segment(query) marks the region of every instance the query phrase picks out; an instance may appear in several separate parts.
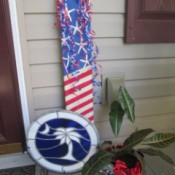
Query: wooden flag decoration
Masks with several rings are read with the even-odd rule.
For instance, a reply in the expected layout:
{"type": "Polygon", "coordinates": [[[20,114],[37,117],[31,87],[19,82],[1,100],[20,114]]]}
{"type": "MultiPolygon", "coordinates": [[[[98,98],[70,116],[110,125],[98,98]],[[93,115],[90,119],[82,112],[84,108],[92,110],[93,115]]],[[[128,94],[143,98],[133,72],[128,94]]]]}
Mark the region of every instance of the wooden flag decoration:
{"type": "Polygon", "coordinates": [[[94,120],[93,99],[93,69],[95,69],[95,61],[98,51],[97,47],[94,45],[93,40],[94,33],[91,29],[91,4],[89,0],[57,0],[58,24],[59,27],[62,46],[62,55],[64,87],[65,99],[66,109],[75,112],[79,113],[85,117],[92,121],[94,120]]]}

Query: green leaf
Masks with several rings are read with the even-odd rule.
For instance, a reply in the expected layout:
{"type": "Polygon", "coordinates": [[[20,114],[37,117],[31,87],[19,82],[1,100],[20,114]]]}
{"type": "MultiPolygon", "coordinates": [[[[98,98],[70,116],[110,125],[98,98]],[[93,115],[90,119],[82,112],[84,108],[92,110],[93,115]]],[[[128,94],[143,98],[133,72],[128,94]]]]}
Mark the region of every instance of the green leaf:
{"type": "Polygon", "coordinates": [[[122,148],[123,150],[130,149],[137,145],[147,136],[152,132],[153,132],[153,130],[149,128],[147,129],[145,129],[137,131],[133,133],[124,141],[123,148],[122,148]]]}
{"type": "Polygon", "coordinates": [[[114,101],[111,105],[109,116],[109,119],[112,130],[114,134],[114,135],[118,135],[121,127],[124,115],[124,112],[120,104],[116,101],[114,101]]]}
{"type": "Polygon", "coordinates": [[[126,89],[125,88],[121,86],[119,89],[118,93],[119,99],[119,101],[124,111],[127,115],[128,119],[133,123],[135,122],[135,103],[128,93],[126,89]]]}
{"type": "Polygon", "coordinates": [[[173,165],[174,165],[174,163],[172,159],[167,155],[162,152],[163,151],[157,150],[155,150],[150,148],[148,149],[139,149],[138,151],[144,154],[146,154],[152,156],[158,156],[162,158],[164,160],[173,165]]]}
{"type": "Polygon", "coordinates": [[[146,175],[145,168],[145,162],[143,157],[139,152],[135,152],[135,154],[134,154],[139,161],[141,166],[142,174],[142,175],[146,175]]]}
{"type": "Polygon", "coordinates": [[[100,150],[88,160],[83,167],[82,171],[82,175],[90,175],[95,174],[101,170],[103,168],[110,164],[112,160],[113,156],[112,154],[108,152],[103,150],[100,150]]]}
{"type": "Polygon", "coordinates": [[[156,134],[150,137],[145,139],[146,140],[143,140],[142,144],[151,146],[159,148],[164,148],[168,146],[175,141],[175,134],[173,133],[156,133],[156,134]]]}

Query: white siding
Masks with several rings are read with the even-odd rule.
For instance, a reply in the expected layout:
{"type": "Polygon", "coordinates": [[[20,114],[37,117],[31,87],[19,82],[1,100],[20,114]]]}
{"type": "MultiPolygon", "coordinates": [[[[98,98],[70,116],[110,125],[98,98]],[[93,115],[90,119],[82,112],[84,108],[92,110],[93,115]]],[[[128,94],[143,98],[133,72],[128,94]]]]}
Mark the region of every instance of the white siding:
{"type": "MultiPolygon", "coordinates": [[[[96,36],[95,41],[99,47],[100,53],[98,58],[98,62],[103,68],[103,73],[116,73],[121,72],[125,74],[126,86],[133,97],[136,101],[136,109],[137,123],[139,128],[151,127],[157,130],[175,130],[175,44],[124,44],[123,40],[124,34],[125,0],[92,0],[93,6],[93,17],[92,24],[93,28],[96,32],[96,36]]],[[[23,3],[23,9],[19,9],[20,19],[20,23],[21,29],[25,35],[23,35],[23,42],[26,46],[26,50],[23,50],[26,70],[27,80],[30,80],[31,87],[28,87],[28,96],[32,96],[33,102],[30,100],[29,104],[34,112],[34,116],[31,116],[31,120],[37,118],[46,113],[60,108],[64,108],[63,85],[62,75],[61,56],[59,33],[57,28],[54,24],[56,21],[56,13],[55,0],[18,0],[23,3]]],[[[99,131],[102,140],[107,139],[114,138],[108,123],[108,108],[100,105],[95,105],[95,123],[99,131]]],[[[125,118],[125,121],[118,142],[122,141],[132,130],[131,126],[125,118]]]]}
{"type": "MultiPolygon", "coordinates": [[[[175,58],[175,44],[124,44],[123,40],[124,34],[125,1],[121,0],[110,0],[107,4],[105,0],[93,0],[93,15],[92,26],[96,33],[95,41],[99,47],[100,53],[98,58],[98,62],[103,68],[103,73],[116,73],[121,72],[125,74],[126,86],[133,97],[136,101],[136,113],[139,123],[149,122],[144,124],[149,126],[155,124],[155,127],[159,130],[169,130],[173,129],[172,123],[175,122],[175,117],[171,114],[175,113],[175,58]],[[164,121],[166,118],[166,126],[164,121]]],[[[56,13],[55,0],[24,0],[23,9],[24,23],[26,35],[25,35],[28,57],[29,71],[32,91],[33,103],[35,114],[34,119],[45,113],[55,109],[64,108],[63,85],[61,59],[61,52],[58,28],[54,24],[56,21],[56,13]]],[[[108,108],[98,105],[95,108],[95,120],[101,136],[101,139],[113,137],[109,127],[104,134],[102,129],[100,131],[101,126],[108,127],[108,108]]],[[[125,133],[129,133],[128,127],[125,133]]],[[[141,123],[138,127],[142,128],[141,123]]]]}

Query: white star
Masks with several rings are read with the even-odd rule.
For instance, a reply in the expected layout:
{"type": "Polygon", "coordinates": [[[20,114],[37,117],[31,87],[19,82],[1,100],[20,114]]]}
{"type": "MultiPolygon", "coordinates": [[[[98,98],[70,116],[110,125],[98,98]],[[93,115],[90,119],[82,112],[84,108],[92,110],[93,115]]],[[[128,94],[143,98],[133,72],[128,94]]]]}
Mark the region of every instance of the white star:
{"type": "Polygon", "coordinates": [[[65,57],[63,57],[63,62],[66,64],[64,64],[67,69],[70,63],[70,59],[69,54],[67,58],[65,57]],[[66,63],[66,61],[67,61],[67,62],[66,63]]]}
{"type": "Polygon", "coordinates": [[[88,55],[86,53],[86,57],[84,59],[80,59],[80,61],[84,63],[84,64],[83,68],[88,66],[89,64],[88,55]]]}
{"type": "Polygon", "coordinates": [[[76,26],[71,25],[70,27],[74,29],[73,34],[74,36],[76,32],[79,32],[81,35],[82,33],[79,26],[78,27],[78,22],[76,22],[76,26]]]}
{"type": "Polygon", "coordinates": [[[65,13],[66,15],[70,20],[72,23],[72,19],[70,14],[74,11],[76,10],[74,9],[69,10],[66,4],[65,13]]]}
{"type": "Polygon", "coordinates": [[[67,46],[69,49],[70,47],[67,41],[69,40],[70,42],[70,36],[66,36],[68,37],[64,37],[60,40],[62,41],[62,45],[67,46]]]}
{"type": "Polygon", "coordinates": [[[83,42],[81,37],[81,41],[79,43],[75,42],[75,45],[79,46],[78,55],[82,49],[86,54],[87,52],[85,48],[85,47],[88,43],[87,42],[83,42]]]}

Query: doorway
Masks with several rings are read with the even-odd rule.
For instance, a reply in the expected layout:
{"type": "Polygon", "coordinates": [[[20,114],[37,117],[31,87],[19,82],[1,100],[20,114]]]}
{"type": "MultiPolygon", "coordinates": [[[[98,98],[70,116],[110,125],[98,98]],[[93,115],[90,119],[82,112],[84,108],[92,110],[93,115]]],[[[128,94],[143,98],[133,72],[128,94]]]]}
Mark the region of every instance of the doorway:
{"type": "Polygon", "coordinates": [[[9,154],[23,151],[25,145],[24,132],[21,107],[20,103],[20,99],[18,83],[16,67],[15,62],[15,58],[13,42],[11,27],[8,0],[0,0],[0,155],[5,154],[9,154]]]}

